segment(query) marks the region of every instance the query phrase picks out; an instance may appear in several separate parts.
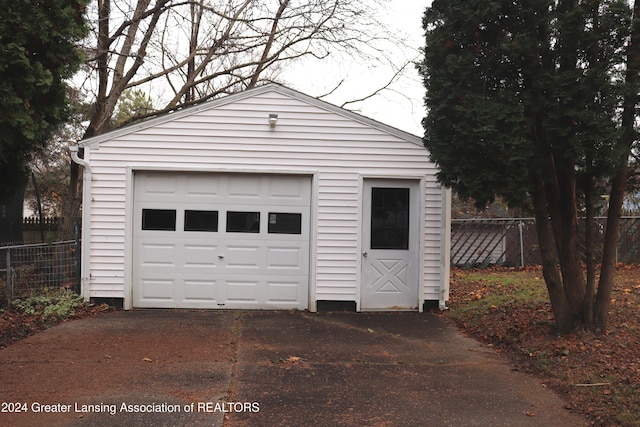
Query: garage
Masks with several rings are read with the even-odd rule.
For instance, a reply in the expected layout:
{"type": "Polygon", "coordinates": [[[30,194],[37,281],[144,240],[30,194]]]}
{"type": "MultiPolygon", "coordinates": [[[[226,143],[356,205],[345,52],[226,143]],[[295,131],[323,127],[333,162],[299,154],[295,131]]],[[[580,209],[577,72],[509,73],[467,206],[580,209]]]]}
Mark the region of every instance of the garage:
{"type": "Polygon", "coordinates": [[[308,306],[310,201],[311,179],[304,176],[203,173],[138,172],[134,175],[133,268],[133,307],[196,308],[304,309],[308,306]]]}
{"type": "Polygon", "coordinates": [[[356,311],[419,310],[434,306],[445,307],[449,288],[450,192],[437,183],[437,171],[420,138],[278,84],[269,84],[175,111],[80,141],[74,159],[83,166],[82,293],[85,299],[120,304],[125,309],[167,308],[206,309],[294,309],[316,311],[334,307],[356,311]]]}

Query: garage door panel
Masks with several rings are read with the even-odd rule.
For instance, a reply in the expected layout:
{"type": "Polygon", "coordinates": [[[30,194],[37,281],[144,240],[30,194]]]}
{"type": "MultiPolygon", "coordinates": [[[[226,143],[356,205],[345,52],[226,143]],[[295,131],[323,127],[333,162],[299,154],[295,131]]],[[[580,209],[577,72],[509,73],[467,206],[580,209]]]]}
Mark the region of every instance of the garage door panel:
{"type": "Polygon", "coordinates": [[[267,197],[270,203],[281,203],[285,206],[310,206],[310,194],[307,180],[294,180],[284,177],[275,177],[268,182],[267,197]]]}
{"type": "Polygon", "coordinates": [[[299,282],[288,282],[280,280],[268,282],[268,303],[276,304],[279,303],[295,304],[300,299],[301,283],[299,282]]]}
{"type": "Polygon", "coordinates": [[[266,269],[274,271],[281,271],[285,270],[300,274],[304,259],[308,256],[308,252],[304,248],[294,247],[267,247],[266,269]]]}
{"type": "Polygon", "coordinates": [[[225,269],[234,270],[232,269],[251,270],[258,270],[260,266],[259,267],[261,247],[259,246],[252,246],[245,245],[241,246],[226,246],[224,258],[224,263],[225,269]]]}
{"type": "Polygon", "coordinates": [[[153,174],[142,177],[139,185],[143,193],[152,197],[159,197],[176,196],[178,192],[178,181],[169,175],[158,173],[157,174],[153,174]]]}
{"type": "Polygon", "coordinates": [[[294,309],[308,309],[310,209],[311,191],[311,177],[237,174],[155,173],[135,173],[134,182],[133,306],[139,307],[294,309]],[[147,229],[143,229],[143,212],[152,220],[147,221],[147,229]]]}
{"type": "Polygon", "coordinates": [[[184,174],[185,186],[185,193],[188,198],[202,199],[206,203],[210,203],[219,200],[222,195],[222,187],[221,177],[209,174],[184,174]]]}
{"type": "Polygon", "coordinates": [[[260,281],[257,277],[240,277],[225,281],[226,297],[226,305],[236,303],[258,305],[260,298],[259,292],[261,292],[260,281]]]}
{"type": "Polygon", "coordinates": [[[143,243],[139,245],[140,257],[140,266],[143,268],[149,267],[158,268],[172,268],[176,266],[176,262],[179,258],[176,248],[176,244],[160,243],[143,243]]]}
{"type": "Polygon", "coordinates": [[[184,267],[189,269],[202,268],[209,270],[214,270],[218,268],[216,262],[218,251],[218,245],[210,245],[202,244],[198,245],[190,244],[184,244],[184,254],[185,258],[184,267]]]}
{"type": "Polygon", "coordinates": [[[217,290],[218,284],[216,280],[183,279],[184,288],[183,301],[188,302],[204,303],[209,304],[216,303],[218,299],[218,294],[217,290]]]}
{"type": "Polygon", "coordinates": [[[175,297],[174,292],[176,288],[175,284],[176,281],[172,279],[164,279],[156,277],[141,277],[138,283],[138,288],[137,290],[139,299],[145,303],[144,307],[175,307],[175,297]]]}
{"type": "Polygon", "coordinates": [[[230,203],[238,202],[245,203],[248,201],[253,204],[257,203],[263,198],[264,190],[261,181],[261,177],[247,175],[245,176],[228,177],[228,187],[227,198],[230,203]]]}

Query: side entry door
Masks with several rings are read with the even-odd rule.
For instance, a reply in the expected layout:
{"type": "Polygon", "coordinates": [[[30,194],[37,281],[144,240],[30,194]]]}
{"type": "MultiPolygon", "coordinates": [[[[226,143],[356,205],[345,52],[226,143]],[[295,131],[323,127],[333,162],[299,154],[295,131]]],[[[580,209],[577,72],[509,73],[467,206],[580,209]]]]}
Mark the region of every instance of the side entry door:
{"type": "Polygon", "coordinates": [[[414,310],[418,308],[419,276],[419,216],[420,212],[419,199],[419,182],[410,180],[395,180],[369,179],[364,181],[363,210],[363,251],[362,256],[363,278],[361,300],[361,310],[414,310]]]}

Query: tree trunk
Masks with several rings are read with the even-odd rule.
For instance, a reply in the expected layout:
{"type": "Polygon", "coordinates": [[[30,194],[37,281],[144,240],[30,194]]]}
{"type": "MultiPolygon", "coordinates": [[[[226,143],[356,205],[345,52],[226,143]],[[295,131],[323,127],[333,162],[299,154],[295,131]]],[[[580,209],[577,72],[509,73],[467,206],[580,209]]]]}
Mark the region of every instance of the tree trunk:
{"type": "Polygon", "coordinates": [[[623,199],[627,175],[627,168],[625,165],[613,179],[608,211],[602,260],[602,267],[594,309],[593,318],[593,322],[590,326],[590,329],[595,330],[605,331],[608,321],[608,313],[615,270],[616,252],[619,235],[623,199]]]}
{"type": "Polygon", "coordinates": [[[563,334],[572,332],[575,328],[576,320],[572,312],[567,300],[561,275],[558,267],[559,263],[551,221],[547,209],[547,203],[544,192],[544,185],[540,177],[535,176],[532,180],[531,189],[531,193],[534,210],[536,230],[538,238],[539,250],[541,258],[544,278],[549,295],[556,325],[558,332],[563,334]]]}
{"type": "Polygon", "coordinates": [[[578,225],[578,215],[575,177],[569,172],[562,170],[558,170],[560,188],[559,199],[555,201],[561,206],[560,220],[556,223],[561,226],[555,231],[556,238],[560,235],[559,257],[566,297],[575,317],[581,317],[582,304],[584,300],[586,287],[581,257],[580,236],[578,225]]]}
{"type": "MultiPolygon", "coordinates": [[[[106,115],[106,107],[109,73],[108,65],[109,43],[109,20],[111,13],[111,0],[98,0],[99,21],[98,26],[98,54],[96,61],[98,72],[98,91],[88,127],[82,139],[97,135],[108,119],[106,115]]],[[[75,223],[78,218],[82,202],[81,198],[82,188],[82,176],[81,167],[72,161],[70,165],[70,181],[68,194],[62,208],[62,220],[57,233],[58,240],[69,240],[74,238],[75,230],[75,223]]]]}
{"type": "Polygon", "coordinates": [[[636,119],[636,108],[639,100],[640,76],[640,2],[635,1],[633,5],[633,16],[631,38],[627,46],[627,60],[622,118],[622,128],[623,134],[620,141],[619,162],[618,171],[612,180],[602,262],[601,274],[594,309],[594,329],[606,331],[615,268],[617,242],[619,237],[622,206],[628,175],[628,163],[632,145],[637,140],[638,136],[634,127],[636,119]]]}
{"type": "Polygon", "coordinates": [[[589,180],[585,185],[585,199],[586,215],[584,231],[585,233],[585,249],[587,277],[585,295],[582,307],[582,321],[588,327],[593,324],[593,313],[595,290],[596,273],[594,228],[595,228],[595,213],[594,198],[595,188],[593,180],[589,180]]]}
{"type": "Polygon", "coordinates": [[[539,184],[543,190],[545,204],[544,209],[550,217],[550,222],[562,279],[562,285],[567,306],[571,313],[572,322],[577,322],[581,317],[581,311],[586,287],[581,262],[581,255],[579,241],[579,234],[577,222],[577,207],[575,183],[574,177],[567,172],[558,168],[551,146],[546,157],[550,170],[555,172],[544,181],[539,184]]]}
{"type": "Polygon", "coordinates": [[[70,165],[70,175],[69,190],[63,205],[62,208],[62,216],[56,236],[58,240],[70,240],[74,238],[75,230],[75,223],[77,218],[79,218],[79,214],[82,202],[81,203],[82,185],[82,176],[80,166],[72,161],[70,165]]]}
{"type": "Polygon", "coordinates": [[[289,0],[285,0],[281,2],[273,20],[272,27],[261,57],[258,63],[255,71],[248,85],[249,88],[253,88],[258,82],[267,62],[268,62],[271,48],[278,32],[278,24],[285,10],[289,4],[289,0]]]}
{"type": "Polygon", "coordinates": [[[4,243],[22,243],[23,241],[22,229],[23,219],[23,206],[26,181],[25,181],[16,192],[13,198],[6,205],[0,205],[0,245],[4,243]]]}

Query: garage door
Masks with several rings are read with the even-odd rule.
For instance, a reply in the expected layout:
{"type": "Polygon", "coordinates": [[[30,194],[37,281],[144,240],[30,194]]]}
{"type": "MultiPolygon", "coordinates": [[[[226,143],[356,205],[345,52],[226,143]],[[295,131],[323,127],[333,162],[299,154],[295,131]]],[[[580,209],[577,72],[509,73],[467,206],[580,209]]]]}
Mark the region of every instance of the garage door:
{"type": "Polygon", "coordinates": [[[310,204],[311,180],[309,176],[139,172],[134,177],[133,306],[138,307],[285,309],[308,309],[310,204]]]}

